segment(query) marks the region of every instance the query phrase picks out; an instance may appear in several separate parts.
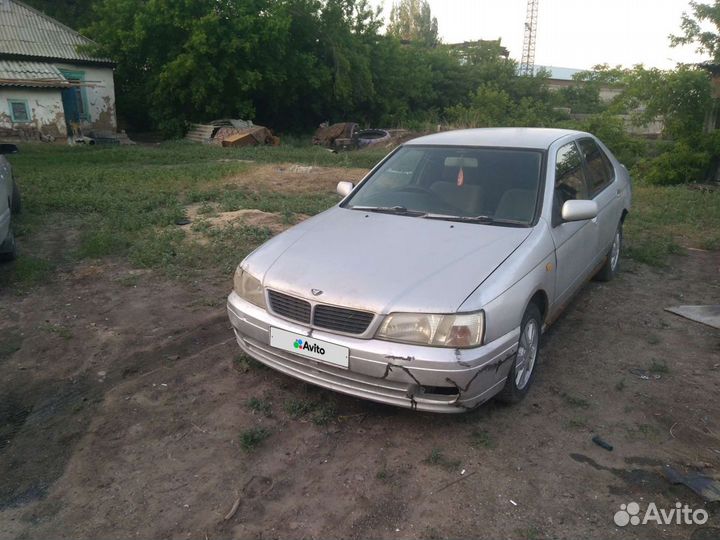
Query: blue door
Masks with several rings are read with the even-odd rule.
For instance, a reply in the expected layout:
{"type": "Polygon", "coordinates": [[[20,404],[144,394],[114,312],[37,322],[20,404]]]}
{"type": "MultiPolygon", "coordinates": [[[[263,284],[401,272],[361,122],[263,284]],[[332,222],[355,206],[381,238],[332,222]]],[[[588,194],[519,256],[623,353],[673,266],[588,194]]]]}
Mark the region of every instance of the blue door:
{"type": "Polygon", "coordinates": [[[80,111],[78,108],[78,100],[79,88],[68,88],[62,90],[62,100],[66,122],[68,126],[72,123],[80,123],[80,111]]]}

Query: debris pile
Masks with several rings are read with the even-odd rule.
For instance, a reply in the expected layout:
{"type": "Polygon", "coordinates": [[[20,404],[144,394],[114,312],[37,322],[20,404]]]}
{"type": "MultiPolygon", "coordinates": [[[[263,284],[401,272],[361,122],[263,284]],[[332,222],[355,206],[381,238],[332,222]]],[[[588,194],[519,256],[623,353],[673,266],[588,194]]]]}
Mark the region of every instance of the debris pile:
{"type": "Polygon", "coordinates": [[[192,124],[185,137],[186,140],[207,144],[221,145],[225,147],[238,147],[264,145],[271,145],[276,146],[280,144],[279,137],[274,136],[271,130],[263,126],[256,125],[251,121],[236,119],[219,119],[206,124],[192,124]]]}
{"type": "Polygon", "coordinates": [[[313,144],[322,146],[336,151],[343,150],[354,150],[372,146],[393,147],[412,137],[410,131],[399,129],[376,129],[376,128],[360,130],[357,123],[351,122],[343,122],[330,125],[325,121],[316,131],[313,138],[313,144]]]}

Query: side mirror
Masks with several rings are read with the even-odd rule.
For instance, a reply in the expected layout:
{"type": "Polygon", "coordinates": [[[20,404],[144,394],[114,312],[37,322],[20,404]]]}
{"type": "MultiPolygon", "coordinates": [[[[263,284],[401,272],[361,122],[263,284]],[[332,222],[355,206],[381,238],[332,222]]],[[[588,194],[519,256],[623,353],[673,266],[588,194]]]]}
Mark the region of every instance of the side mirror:
{"type": "Polygon", "coordinates": [[[1,144],[0,145],[0,153],[1,155],[8,154],[15,154],[19,152],[19,151],[18,147],[14,144],[7,143],[3,143],[1,144]]]}
{"type": "Polygon", "coordinates": [[[563,221],[578,221],[592,219],[598,215],[598,207],[596,202],[591,200],[570,200],[565,202],[562,208],[561,214],[563,221]]]}
{"type": "Polygon", "coordinates": [[[345,197],[350,194],[354,187],[354,183],[347,181],[340,181],[337,185],[336,189],[337,193],[343,197],[345,197]]]}

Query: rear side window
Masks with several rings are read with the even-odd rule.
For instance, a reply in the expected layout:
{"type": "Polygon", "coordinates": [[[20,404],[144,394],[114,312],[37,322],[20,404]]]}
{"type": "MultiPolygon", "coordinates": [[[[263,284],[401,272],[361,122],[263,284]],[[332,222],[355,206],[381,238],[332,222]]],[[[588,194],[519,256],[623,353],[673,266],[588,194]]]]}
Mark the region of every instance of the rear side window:
{"type": "Polygon", "coordinates": [[[572,142],[560,148],[557,153],[556,160],[555,185],[555,200],[556,206],[559,210],[566,201],[576,199],[589,199],[588,189],[583,169],[583,162],[582,157],[576,145],[572,142]]]}
{"type": "Polygon", "coordinates": [[[613,173],[612,166],[609,159],[596,143],[593,139],[586,138],[579,141],[579,145],[586,163],[589,178],[590,190],[593,196],[601,191],[611,183],[613,179],[613,173]]]}

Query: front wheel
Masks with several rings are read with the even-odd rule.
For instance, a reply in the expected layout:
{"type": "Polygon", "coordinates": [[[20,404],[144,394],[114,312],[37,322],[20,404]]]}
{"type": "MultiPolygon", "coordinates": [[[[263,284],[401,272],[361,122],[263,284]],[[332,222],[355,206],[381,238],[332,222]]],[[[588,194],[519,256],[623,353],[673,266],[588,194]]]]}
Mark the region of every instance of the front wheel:
{"type": "Polygon", "coordinates": [[[520,336],[515,360],[508,376],[505,386],[498,395],[499,400],[506,403],[518,403],[524,398],[534,380],[539,356],[539,349],[542,319],[539,309],[535,304],[530,304],[525,313],[522,320],[520,336]]]}
{"type": "Polygon", "coordinates": [[[620,222],[614,236],[612,245],[607,255],[605,262],[594,278],[598,281],[605,282],[612,280],[617,274],[620,268],[620,256],[622,245],[623,236],[622,223],[620,222]]]}

